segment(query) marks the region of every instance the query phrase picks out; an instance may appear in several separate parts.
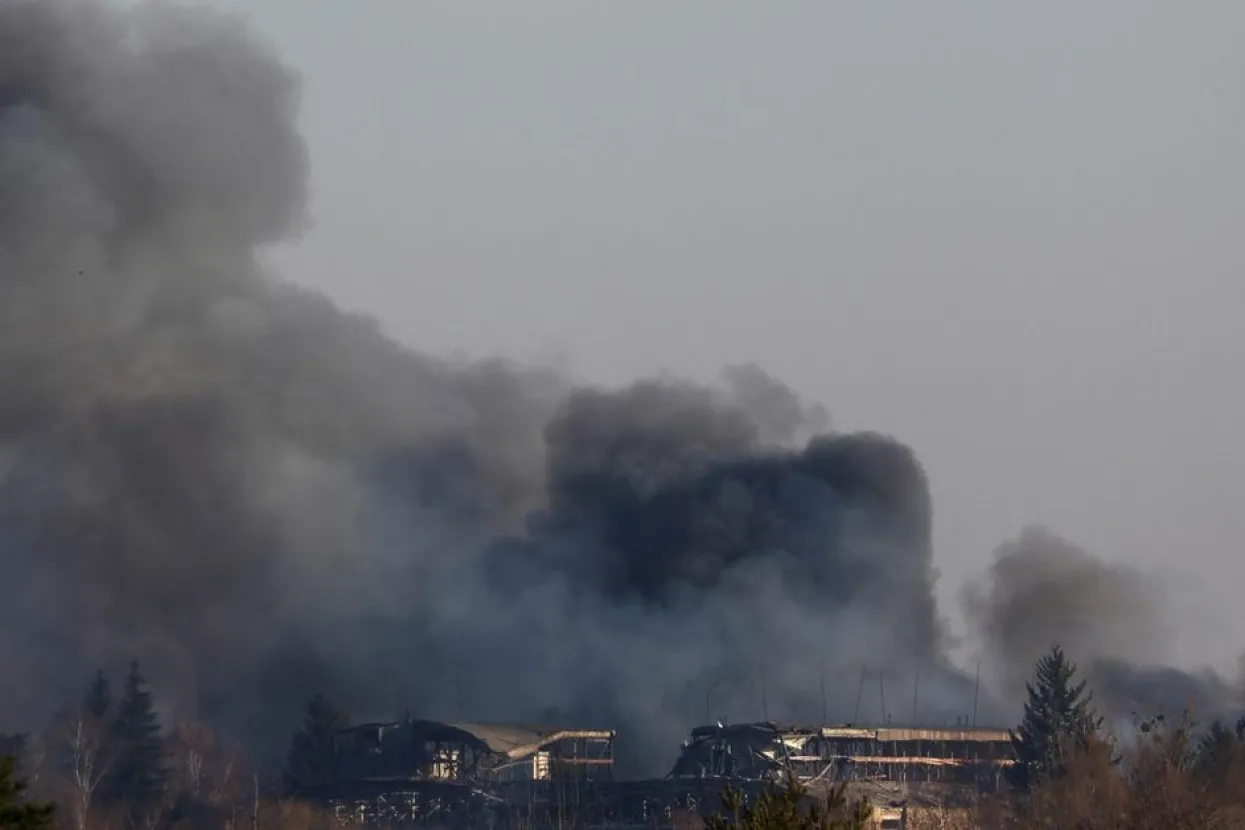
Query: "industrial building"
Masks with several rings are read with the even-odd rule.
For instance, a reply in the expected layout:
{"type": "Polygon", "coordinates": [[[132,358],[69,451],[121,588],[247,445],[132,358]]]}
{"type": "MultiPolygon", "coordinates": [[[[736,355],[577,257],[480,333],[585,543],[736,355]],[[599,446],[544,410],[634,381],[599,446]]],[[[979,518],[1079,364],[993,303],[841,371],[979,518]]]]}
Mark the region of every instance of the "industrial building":
{"type": "Polygon", "coordinates": [[[958,784],[990,789],[996,788],[1003,768],[1013,762],[1013,750],[1007,730],[960,727],[940,728],[841,725],[800,727],[763,722],[732,725],[719,724],[694,728],[671,772],[672,777],[732,777],[778,779],[792,773],[802,781],[874,780],[958,784]]]}
{"type": "Polygon", "coordinates": [[[807,785],[811,799],[830,785],[846,781],[852,797],[868,797],[878,828],[905,827],[911,811],[971,802],[979,792],[996,788],[1013,756],[1008,731],[992,729],[837,725],[823,726],[782,726],[769,722],[701,726],[692,730],[669,774],[658,780],[614,781],[615,731],[409,720],[366,724],[336,734],[334,779],[302,794],[330,804],[343,824],[383,826],[495,827],[564,825],[568,822],[593,827],[674,827],[682,816],[720,811],[723,791],[731,787],[751,799],[792,775],[807,785]]]}
{"type": "Polygon", "coordinates": [[[615,731],[609,730],[556,728],[532,726],[463,723],[449,724],[424,720],[366,724],[339,732],[335,749],[336,776],[341,782],[397,778],[452,783],[502,783],[565,780],[596,782],[613,780],[615,731]]]}

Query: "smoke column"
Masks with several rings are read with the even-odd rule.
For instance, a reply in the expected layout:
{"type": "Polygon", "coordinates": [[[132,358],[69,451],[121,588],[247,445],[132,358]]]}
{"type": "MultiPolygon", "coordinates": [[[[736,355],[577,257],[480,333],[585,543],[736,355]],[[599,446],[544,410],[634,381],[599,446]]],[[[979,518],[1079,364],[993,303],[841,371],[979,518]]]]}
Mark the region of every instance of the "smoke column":
{"type": "Polygon", "coordinates": [[[999,698],[1021,702],[1036,659],[1058,642],[1080,666],[1110,727],[1126,730],[1138,718],[1181,716],[1186,710],[1201,722],[1214,718],[1234,719],[1245,707],[1245,698],[1238,682],[1226,679],[1209,669],[1194,673],[1169,666],[1172,634],[1166,593],[1157,579],[1125,565],[1108,562],[1044,528],[1031,527],[998,548],[988,574],[966,591],[965,606],[971,629],[978,634],[999,698]]]}
{"type": "Polygon", "coordinates": [[[176,709],[197,700],[207,718],[280,744],[308,694],[321,690],[362,717],[391,715],[395,695],[428,717],[585,720],[626,730],[637,757],[659,746],[665,761],[690,723],[707,717],[758,718],[761,682],[775,713],[819,717],[821,666],[845,667],[839,714],[855,697],[857,666],[921,674],[930,718],[966,712],[964,679],[946,664],[932,590],[929,498],[923,470],[908,449],[882,436],[826,434],[825,414],[752,366],[729,369],[716,388],[659,378],[616,391],[578,387],[552,373],[495,362],[448,363],[398,347],[369,322],[263,272],[256,257],[265,246],[298,234],[306,218],[308,156],[297,129],[299,79],[241,23],[203,9],[144,3],[124,9],[73,0],[6,0],[0,7],[0,538],[6,575],[0,582],[0,660],[6,666],[2,716],[31,719],[75,691],[93,666],[138,656],[176,709]]]}
{"type": "MultiPolygon", "coordinates": [[[[824,672],[831,718],[886,721],[879,686],[908,689],[920,672],[920,720],[947,724],[971,711],[974,682],[952,666],[933,591],[930,499],[925,473],[910,449],[884,436],[829,431],[825,413],[755,367],[730,367],[712,387],[659,377],[618,389],[587,388],[549,371],[497,361],[451,362],[412,352],[386,338],[373,323],[263,271],[258,258],[266,246],[298,235],[307,217],[308,155],[297,129],[299,78],[241,23],[203,8],[151,3],[118,8],[98,0],[0,0],[0,657],[0,728],[28,728],[77,693],[94,667],[140,658],[174,717],[199,717],[278,753],[308,696],[321,691],[360,718],[392,717],[396,702],[425,718],[570,722],[619,728],[631,772],[662,773],[690,724],[710,719],[773,718],[820,720],[824,672]],[[862,668],[869,689],[856,709],[862,668]]],[[[1003,552],[975,609],[1002,654],[1027,662],[1051,635],[1072,640],[1091,631],[1091,659],[1145,657],[1146,591],[1130,577],[1084,570],[1078,554],[1022,536],[1020,553],[1003,552]],[[1049,573],[1070,606],[1051,607],[1049,573]],[[1087,625],[1105,606],[1119,625],[1087,625]]],[[[1146,671],[1127,663],[1112,675],[1132,689],[1146,671]]],[[[983,724],[999,716],[987,698],[978,711],[983,724]]]]}

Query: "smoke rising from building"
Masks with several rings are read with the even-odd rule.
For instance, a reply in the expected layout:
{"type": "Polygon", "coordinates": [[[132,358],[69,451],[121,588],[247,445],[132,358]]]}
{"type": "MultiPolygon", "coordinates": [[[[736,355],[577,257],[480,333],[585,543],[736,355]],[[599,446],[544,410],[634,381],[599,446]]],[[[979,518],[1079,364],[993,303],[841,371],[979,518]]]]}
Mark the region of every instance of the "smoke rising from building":
{"type": "Polygon", "coordinates": [[[95,662],[136,654],[174,695],[254,734],[275,719],[283,737],[294,702],[319,689],[361,713],[391,712],[396,698],[433,714],[504,718],[553,717],[651,722],[666,741],[705,714],[799,706],[818,711],[816,674],[845,660],[929,665],[930,706],[937,705],[940,630],[931,593],[928,494],[923,472],[906,448],[878,436],[822,436],[825,415],[755,368],[731,368],[718,389],[662,378],[616,391],[576,388],[560,377],[499,362],[452,364],[404,350],[370,324],[262,272],[255,255],[265,245],[298,232],[306,215],[307,154],[296,128],[298,79],[240,24],[207,11],[153,3],[121,11],[96,2],[7,2],[0,10],[0,316],[0,438],[5,462],[0,527],[12,578],[5,581],[4,658],[19,669],[15,711],[36,708],[95,662]]]}
{"type": "MultiPolygon", "coordinates": [[[[555,373],[500,361],[450,362],[412,352],[387,339],[372,322],[264,272],[257,257],[265,246],[298,234],[307,216],[307,153],[297,128],[299,80],[245,25],[207,10],[152,3],[123,8],[75,0],[5,0],[0,6],[0,505],[0,658],[10,679],[0,717],[35,718],[76,688],[95,664],[139,657],[178,710],[280,745],[306,696],[319,690],[365,718],[409,707],[424,717],[587,721],[626,729],[636,758],[655,748],[667,757],[690,722],[717,717],[952,721],[972,708],[973,681],[951,665],[933,590],[930,499],[924,471],[909,449],[885,436],[829,432],[825,413],[754,367],[732,367],[713,388],[663,377],[616,390],[584,388],[555,373]]],[[[1033,650],[1009,615],[1049,611],[1026,567],[998,566],[981,612],[1016,655],[1033,650]]],[[[1122,627],[1093,628],[1103,656],[1135,657],[1132,628],[1148,618],[1131,585],[1102,581],[1113,608],[1140,608],[1122,627]]]]}

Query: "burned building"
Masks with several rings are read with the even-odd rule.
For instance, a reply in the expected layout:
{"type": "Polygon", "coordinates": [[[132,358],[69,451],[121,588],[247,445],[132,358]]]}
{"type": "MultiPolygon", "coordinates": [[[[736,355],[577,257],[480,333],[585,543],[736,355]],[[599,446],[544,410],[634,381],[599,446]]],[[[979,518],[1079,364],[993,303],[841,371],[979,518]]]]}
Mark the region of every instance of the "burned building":
{"type": "Polygon", "coordinates": [[[613,779],[614,731],[485,724],[449,724],[418,719],[399,722],[366,724],[339,732],[335,749],[335,777],[340,781],[397,778],[451,783],[496,784],[561,780],[606,781],[613,779]]]}
{"type": "Polygon", "coordinates": [[[775,780],[790,773],[804,781],[876,780],[902,782],[935,782],[970,785],[983,790],[996,788],[1003,768],[1013,762],[1013,750],[1007,730],[959,727],[949,728],[881,727],[848,725],[811,727],[781,726],[769,722],[699,727],[693,730],[669,776],[674,777],[732,777],[775,780]]]}
{"type": "Polygon", "coordinates": [[[704,726],[693,729],[670,773],[661,780],[614,781],[614,731],[406,720],[401,722],[367,724],[337,733],[334,778],[308,795],[331,804],[342,823],[395,826],[494,827],[587,825],[669,827],[679,823],[679,816],[708,815],[723,809],[721,795],[728,786],[750,801],[790,774],[808,785],[811,799],[829,783],[848,782],[852,797],[868,797],[880,827],[894,826],[911,809],[952,804],[998,786],[1002,771],[1013,759],[1009,736],[1006,730],[853,726],[781,726],[768,722],[704,726]]]}
{"type": "Polygon", "coordinates": [[[334,763],[331,779],[301,791],[301,796],[329,805],[344,824],[400,826],[435,824],[442,826],[503,826],[518,813],[532,814],[555,794],[609,783],[613,777],[615,732],[607,730],[441,722],[409,719],[404,721],[365,724],[337,732],[333,749],[334,763]]]}

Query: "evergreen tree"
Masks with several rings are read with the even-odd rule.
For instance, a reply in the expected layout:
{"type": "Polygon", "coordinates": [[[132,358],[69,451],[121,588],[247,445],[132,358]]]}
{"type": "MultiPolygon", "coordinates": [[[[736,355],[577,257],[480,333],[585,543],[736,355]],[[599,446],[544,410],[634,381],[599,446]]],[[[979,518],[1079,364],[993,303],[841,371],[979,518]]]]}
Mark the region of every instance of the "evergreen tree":
{"type": "Polygon", "coordinates": [[[109,794],[114,798],[125,803],[134,818],[158,805],[163,795],[167,776],[165,752],[158,715],[155,711],[153,696],[142,675],[137,662],[131,662],[122,697],[118,703],[112,733],[117,759],[109,783],[109,794]]]}
{"type": "Polygon", "coordinates": [[[99,669],[87,690],[83,701],[85,712],[97,721],[102,722],[110,713],[112,702],[111,687],[103,670],[99,669]]]}
{"type": "Polygon", "coordinates": [[[322,694],[316,694],[308,704],[302,726],[293,738],[287,756],[285,772],[286,786],[292,790],[333,779],[334,773],[335,738],[337,731],[348,726],[348,720],[344,713],[331,704],[322,694]]]}
{"type": "Polygon", "coordinates": [[[1007,769],[1008,780],[1016,789],[1027,790],[1035,783],[1060,775],[1063,770],[1063,751],[1069,748],[1085,750],[1098,735],[1102,722],[1092,708],[1092,694],[1086,691],[1086,681],[1074,682],[1078,667],[1066,657],[1060,646],[1056,645],[1037,662],[1033,681],[1026,684],[1028,699],[1021,724],[1010,734],[1017,762],[1007,769]]]}
{"type": "Polygon", "coordinates": [[[9,757],[0,757],[0,830],[50,830],[53,826],[54,807],[49,804],[33,804],[24,800],[26,784],[17,778],[15,758],[9,757]]]}

